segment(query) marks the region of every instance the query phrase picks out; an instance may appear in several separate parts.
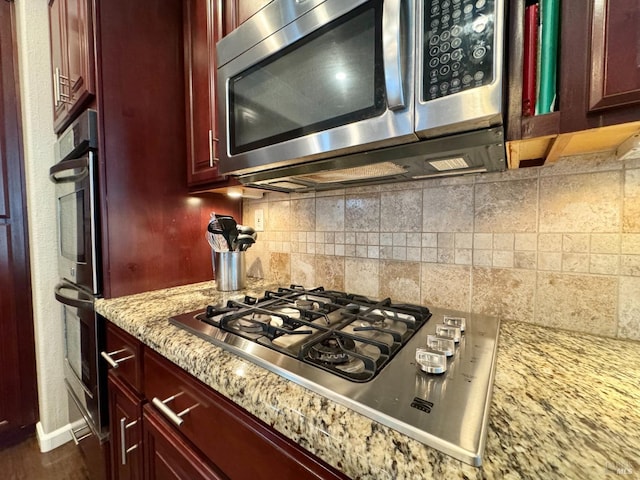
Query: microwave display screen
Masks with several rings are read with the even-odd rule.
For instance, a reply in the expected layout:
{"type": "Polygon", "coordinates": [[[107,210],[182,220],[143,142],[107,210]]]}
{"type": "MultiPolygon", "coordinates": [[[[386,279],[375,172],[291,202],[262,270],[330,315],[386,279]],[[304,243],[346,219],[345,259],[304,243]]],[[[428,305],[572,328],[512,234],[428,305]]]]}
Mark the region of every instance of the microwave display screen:
{"type": "Polygon", "coordinates": [[[423,88],[422,102],[458,93],[462,91],[491,84],[494,78],[493,64],[495,9],[495,0],[457,0],[442,2],[433,1],[429,4],[425,1],[425,16],[423,24],[424,31],[423,88]]]}
{"type": "Polygon", "coordinates": [[[59,197],[59,223],[60,247],[62,256],[76,263],[86,263],[86,258],[85,237],[84,232],[78,230],[84,227],[89,228],[85,215],[84,200],[85,196],[83,190],[79,190],[63,196],[59,197]]]}
{"type": "Polygon", "coordinates": [[[382,26],[382,2],[378,0],[353,10],[232,78],[229,82],[229,117],[230,132],[229,145],[231,154],[240,153],[380,115],[385,111],[386,101],[382,55],[382,48],[375,38],[380,38],[382,26]]]}

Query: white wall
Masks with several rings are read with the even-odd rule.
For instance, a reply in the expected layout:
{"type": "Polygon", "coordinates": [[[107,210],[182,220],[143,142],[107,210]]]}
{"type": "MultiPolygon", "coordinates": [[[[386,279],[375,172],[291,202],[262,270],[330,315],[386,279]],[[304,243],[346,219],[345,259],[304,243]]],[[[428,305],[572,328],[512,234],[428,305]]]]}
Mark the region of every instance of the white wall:
{"type": "Polygon", "coordinates": [[[60,304],[54,299],[53,290],[58,279],[57,266],[57,250],[55,198],[54,185],[48,180],[48,170],[54,162],[53,146],[56,138],[53,132],[48,13],[47,0],[16,0],[17,34],[21,100],[31,267],[40,421],[37,429],[42,451],[51,449],[70,438],[66,430],[68,419],[67,395],[63,384],[63,332],[60,304]]]}

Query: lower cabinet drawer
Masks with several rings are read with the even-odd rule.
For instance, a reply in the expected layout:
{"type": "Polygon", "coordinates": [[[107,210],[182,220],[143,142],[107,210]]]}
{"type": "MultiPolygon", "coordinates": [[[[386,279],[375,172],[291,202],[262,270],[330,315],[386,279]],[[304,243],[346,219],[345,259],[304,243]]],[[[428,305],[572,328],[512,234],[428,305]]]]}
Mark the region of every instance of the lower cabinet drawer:
{"type": "Polygon", "coordinates": [[[120,328],[106,320],[106,350],[101,352],[101,360],[107,363],[112,374],[118,377],[138,392],[142,392],[142,377],[143,373],[142,362],[142,346],[141,342],[120,328]]]}
{"type": "Polygon", "coordinates": [[[145,478],[151,480],[229,480],[223,474],[213,467],[187,444],[183,438],[169,426],[148,403],[143,409],[143,413],[145,456],[145,478]]]}
{"type": "Polygon", "coordinates": [[[144,393],[156,412],[162,415],[230,479],[258,479],[271,480],[275,478],[286,479],[345,479],[345,476],[238,406],[199,381],[153,351],[145,349],[144,360],[144,393]]]}

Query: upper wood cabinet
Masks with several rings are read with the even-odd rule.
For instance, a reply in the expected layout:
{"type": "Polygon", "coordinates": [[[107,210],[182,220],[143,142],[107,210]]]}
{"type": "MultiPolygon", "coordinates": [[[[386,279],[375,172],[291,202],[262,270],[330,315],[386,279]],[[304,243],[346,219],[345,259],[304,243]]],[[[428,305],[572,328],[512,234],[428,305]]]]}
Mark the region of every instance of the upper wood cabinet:
{"type": "Polygon", "coordinates": [[[49,0],[49,16],[50,22],[52,73],[54,108],[54,130],[58,133],[67,126],[95,95],[95,71],[91,0],[49,0]]]}
{"type": "Polygon", "coordinates": [[[215,90],[216,72],[216,55],[215,44],[223,36],[224,28],[223,11],[224,7],[222,0],[185,0],[184,6],[185,81],[186,87],[187,179],[190,189],[197,190],[204,188],[213,188],[238,183],[232,179],[220,174],[218,170],[219,160],[219,130],[217,118],[218,103],[215,90]]]}
{"type": "Polygon", "coordinates": [[[238,184],[236,179],[219,174],[219,137],[218,112],[219,104],[216,94],[216,42],[273,0],[184,0],[185,83],[186,87],[187,164],[187,181],[191,191],[219,188],[238,184]]]}
{"type": "Polygon", "coordinates": [[[640,0],[565,0],[561,2],[558,68],[558,111],[545,115],[522,117],[523,37],[525,0],[517,0],[510,3],[510,31],[509,74],[508,139],[515,140],[568,133],[631,122],[640,120],[640,66],[636,60],[640,55],[640,0]]]}
{"type": "Polygon", "coordinates": [[[640,102],[640,15],[640,1],[618,0],[594,1],[592,14],[591,63],[589,111],[593,112],[614,107],[635,104],[637,109],[640,102]]]}

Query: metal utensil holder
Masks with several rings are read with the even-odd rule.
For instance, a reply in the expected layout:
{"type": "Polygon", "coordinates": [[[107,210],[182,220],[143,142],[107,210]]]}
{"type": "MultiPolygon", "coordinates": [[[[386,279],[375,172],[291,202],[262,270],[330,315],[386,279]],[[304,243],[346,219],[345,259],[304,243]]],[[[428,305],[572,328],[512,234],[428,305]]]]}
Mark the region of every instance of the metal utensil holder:
{"type": "Polygon", "coordinates": [[[234,291],[243,289],[246,285],[246,274],[245,253],[240,251],[232,251],[218,252],[212,251],[212,260],[217,289],[219,291],[234,291]]]}

